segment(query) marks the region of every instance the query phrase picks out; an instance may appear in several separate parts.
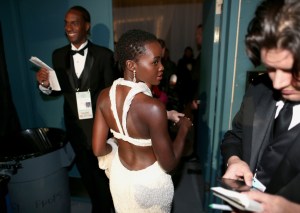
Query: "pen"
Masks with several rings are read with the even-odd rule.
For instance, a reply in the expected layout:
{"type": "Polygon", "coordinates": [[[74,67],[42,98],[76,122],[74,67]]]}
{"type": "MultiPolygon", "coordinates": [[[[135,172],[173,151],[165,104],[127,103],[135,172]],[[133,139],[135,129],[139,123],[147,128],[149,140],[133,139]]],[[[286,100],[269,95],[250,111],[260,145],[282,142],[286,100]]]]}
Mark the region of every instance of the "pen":
{"type": "Polygon", "coordinates": [[[232,208],[230,206],[221,204],[210,204],[209,206],[210,208],[215,209],[227,211],[232,211],[232,208]]]}

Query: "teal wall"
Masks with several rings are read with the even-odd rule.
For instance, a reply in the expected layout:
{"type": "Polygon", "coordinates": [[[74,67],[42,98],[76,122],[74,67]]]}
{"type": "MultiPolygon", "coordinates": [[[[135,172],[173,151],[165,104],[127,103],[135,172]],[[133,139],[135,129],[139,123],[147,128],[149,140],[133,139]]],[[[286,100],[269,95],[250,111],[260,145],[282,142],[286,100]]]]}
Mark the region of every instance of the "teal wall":
{"type": "Polygon", "coordinates": [[[36,68],[27,60],[32,56],[36,56],[51,66],[51,59],[52,51],[57,48],[67,44],[67,40],[64,34],[64,16],[66,12],[71,6],[78,5],[84,6],[90,12],[92,20],[92,34],[91,39],[96,43],[113,49],[113,35],[112,0],[84,0],[86,1],[74,0],[65,1],[57,0],[46,1],[34,0],[11,0],[7,1],[1,1],[0,6],[0,20],[2,25],[3,37],[5,48],[5,53],[13,99],[15,105],[20,119],[21,124],[23,129],[39,127],[51,127],[64,128],[62,107],[63,101],[61,97],[57,98],[42,96],[37,88],[35,76],[36,68]]]}

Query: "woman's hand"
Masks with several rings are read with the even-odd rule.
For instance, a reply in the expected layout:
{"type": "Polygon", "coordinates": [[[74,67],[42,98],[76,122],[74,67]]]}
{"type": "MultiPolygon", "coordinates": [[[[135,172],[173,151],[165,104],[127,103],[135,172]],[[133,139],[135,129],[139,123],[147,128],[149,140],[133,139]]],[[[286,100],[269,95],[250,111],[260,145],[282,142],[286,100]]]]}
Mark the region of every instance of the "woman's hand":
{"type": "Polygon", "coordinates": [[[193,125],[193,124],[190,118],[183,116],[184,117],[180,117],[180,120],[175,124],[180,128],[185,127],[189,130],[193,125]]]}

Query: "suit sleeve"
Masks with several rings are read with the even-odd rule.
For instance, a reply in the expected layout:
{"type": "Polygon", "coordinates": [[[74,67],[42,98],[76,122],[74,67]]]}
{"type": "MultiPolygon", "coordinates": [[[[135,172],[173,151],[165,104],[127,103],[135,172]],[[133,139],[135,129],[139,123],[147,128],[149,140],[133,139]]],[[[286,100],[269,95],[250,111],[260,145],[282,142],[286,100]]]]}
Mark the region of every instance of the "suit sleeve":
{"type": "Polygon", "coordinates": [[[242,140],[243,130],[242,126],[243,104],[242,104],[240,109],[235,116],[232,123],[232,129],[226,132],[223,138],[221,145],[221,155],[222,153],[224,163],[226,164],[226,163],[230,157],[235,155],[241,158],[242,158],[242,140]]]}
{"type": "Polygon", "coordinates": [[[221,155],[222,153],[224,163],[226,164],[229,158],[234,155],[240,157],[243,161],[246,153],[242,153],[245,148],[251,146],[248,144],[243,144],[251,141],[245,141],[245,137],[252,131],[252,126],[251,128],[253,113],[252,105],[254,95],[258,92],[254,85],[250,85],[244,97],[241,105],[239,110],[236,114],[232,122],[232,129],[226,132],[221,143],[221,155]]]}
{"type": "Polygon", "coordinates": [[[226,132],[222,141],[221,146],[221,153],[225,164],[231,156],[235,155],[239,157],[246,162],[249,163],[251,152],[252,140],[253,142],[252,136],[254,120],[254,116],[257,111],[257,106],[259,106],[265,95],[273,97],[272,83],[267,74],[263,74],[252,80],[250,83],[246,93],[245,94],[241,106],[239,110],[235,116],[232,123],[232,129],[226,132]]]}
{"type": "Polygon", "coordinates": [[[61,68],[60,68],[59,64],[65,64],[67,60],[67,55],[61,53],[61,51],[54,50],[54,52],[52,54],[52,62],[53,68],[55,72],[59,82],[60,86],[62,90],[60,91],[52,91],[50,95],[53,96],[58,96],[63,94],[63,87],[62,80],[60,76],[61,76],[59,72],[61,72],[61,68]]]}

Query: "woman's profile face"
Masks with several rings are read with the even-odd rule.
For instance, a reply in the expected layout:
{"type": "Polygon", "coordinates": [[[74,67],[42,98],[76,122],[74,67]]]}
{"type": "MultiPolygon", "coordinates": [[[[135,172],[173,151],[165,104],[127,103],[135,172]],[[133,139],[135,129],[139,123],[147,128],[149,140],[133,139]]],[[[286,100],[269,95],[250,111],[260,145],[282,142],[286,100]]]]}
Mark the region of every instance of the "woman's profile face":
{"type": "Polygon", "coordinates": [[[158,85],[162,79],[163,73],[164,68],[161,62],[162,54],[162,50],[161,45],[157,42],[150,42],[152,43],[147,43],[145,46],[146,51],[142,54],[139,57],[136,63],[136,75],[137,81],[141,81],[145,82],[148,86],[154,85],[158,85]]]}

